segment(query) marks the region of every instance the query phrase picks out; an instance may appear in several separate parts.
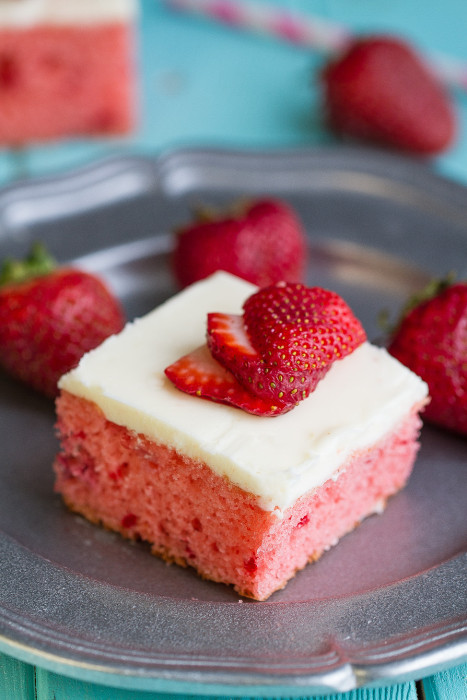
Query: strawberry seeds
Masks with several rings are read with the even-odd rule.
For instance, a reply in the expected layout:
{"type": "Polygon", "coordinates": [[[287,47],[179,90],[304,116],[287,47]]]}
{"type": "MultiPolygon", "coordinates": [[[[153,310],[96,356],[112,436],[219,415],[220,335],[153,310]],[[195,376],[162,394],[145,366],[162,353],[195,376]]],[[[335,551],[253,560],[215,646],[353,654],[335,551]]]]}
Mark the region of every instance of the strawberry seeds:
{"type": "Polygon", "coordinates": [[[289,411],[312,392],[334,362],[348,355],[366,340],[365,331],[343,299],[336,293],[317,287],[307,287],[300,283],[280,282],[260,289],[245,301],[243,315],[225,314],[218,312],[207,314],[207,347],[199,348],[170,365],[165,371],[166,375],[180,391],[210,400],[235,406],[256,415],[278,415],[289,411]]]}

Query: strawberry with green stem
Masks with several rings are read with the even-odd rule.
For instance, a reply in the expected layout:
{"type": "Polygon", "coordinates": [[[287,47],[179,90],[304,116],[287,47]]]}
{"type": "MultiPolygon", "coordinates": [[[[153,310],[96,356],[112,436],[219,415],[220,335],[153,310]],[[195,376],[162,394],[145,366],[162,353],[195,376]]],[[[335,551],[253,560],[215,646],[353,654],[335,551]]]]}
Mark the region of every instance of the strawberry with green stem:
{"type": "Polygon", "coordinates": [[[424,412],[424,417],[429,421],[467,436],[467,281],[453,282],[451,278],[440,282],[431,283],[419,296],[413,299],[403,313],[402,318],[392,335],[389,346],[389,352],[423,379],[428,384],[431,400],[424,412]]]}
{"type": "Polygon", "coordinates": [[[9,260],[4,263],[0,278],[0,366],[10,374],[47,396],[55,396],[57,392],[57,383],[61,375],[76,366],[84,353],[94,348],[110,335],[120,331],[124,324],[124,314],[119,301],[99,278],[84,271],[68,267],[58,267],[40,244],[36,244],[24,261],[9,260]]]}

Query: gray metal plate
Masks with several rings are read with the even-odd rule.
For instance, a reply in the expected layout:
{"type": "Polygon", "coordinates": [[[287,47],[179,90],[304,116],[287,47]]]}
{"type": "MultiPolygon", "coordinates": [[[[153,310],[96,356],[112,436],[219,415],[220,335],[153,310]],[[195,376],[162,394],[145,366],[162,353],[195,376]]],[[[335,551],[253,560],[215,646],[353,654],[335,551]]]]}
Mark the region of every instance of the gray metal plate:
{"type": "MultiPolygon", "coordinates": [[[[131,544],[68,513],[54,493],[51,465],[57,447],[52,404],[0,374],[0,650],[61,673],[124,687],[185,692],[271,695],[344,691],[366,683],[382,683],[419,677],[467,658],[466,544],[467,440],[425,425],[421,452],[408,487],[390,502],[384,515],[371,517],[319,561],[306,569],[265,603],[242,600],[227,587],[201,580],[191,571],[168,565],[149,555],[144,545],[131,544]]],[[[308,283],[331,287],[344,296],[364,322],[370,338],[378,339],[377,315],[382,307],[396,315],[402,301],[431,275],[454,270],[467,277],[467,190],[432,174],[423,164],[375,152],[340,148],[286,153],[173,152],[154,160],[135,158],[109,160],[59,178],[15,185],[0,193],[0,256],[25,253],[31,240],[41,237],[61,261],[73,259],[105,276],[122,298],[129,318],[146,312],[176,291],[169,265],[172,229],[187,219],[191,207],[201,201],[217,205],[245,195],[274,194],[286,198],[299,212],[311,242],[308,283]]]]}

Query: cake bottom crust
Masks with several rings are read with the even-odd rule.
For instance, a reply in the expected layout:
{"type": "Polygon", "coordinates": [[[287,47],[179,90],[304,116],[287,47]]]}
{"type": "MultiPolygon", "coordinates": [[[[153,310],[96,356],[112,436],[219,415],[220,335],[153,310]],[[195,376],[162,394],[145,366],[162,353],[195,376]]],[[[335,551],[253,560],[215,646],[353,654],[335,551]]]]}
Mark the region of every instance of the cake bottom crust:
{"type": "Polygon", "coordinates": [[[239,594],[263,601],[280,588],[309,562],[314,561],[367,516],[383,510],[386,500],[404,486],[410,474],[418,448],[417,439],[421,423],[417,407],[387,436],[369,448],[354,454],[325,484],[300,497],[279,519],[274,512],[262,510],[256,497],[215,473],[204,463],[187,458],[166,445],[156,443],[109,421],[95,404],[64,391],[57,400],[58,430],[62,448],[54,463],[56,478],[55,488],[69,508],[93,522],[120,533],[127,538],[148,541],[153,553],[170,562],[194,567],[203,578],[232,585],[239,594]]]}

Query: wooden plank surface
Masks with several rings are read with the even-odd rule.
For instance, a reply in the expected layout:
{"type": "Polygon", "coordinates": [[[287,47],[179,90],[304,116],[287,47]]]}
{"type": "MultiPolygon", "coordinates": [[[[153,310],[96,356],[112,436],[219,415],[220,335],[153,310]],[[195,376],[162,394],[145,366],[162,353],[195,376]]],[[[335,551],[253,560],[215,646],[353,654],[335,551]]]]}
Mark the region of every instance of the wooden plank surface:
{"type": "Polygon", "coordinates": [[[33,666],[26,664],[11,657],[0,654],[0,700],[36,700],[35,691],[35,670],[33,666]]]}
{"type": "Polygon", "coordinates": [[[424,698],[421,700],[467,700],[467,664],[463,664],[446,671],[442,672],[427,678],[423,682],[423,688],[424,698]]]}

